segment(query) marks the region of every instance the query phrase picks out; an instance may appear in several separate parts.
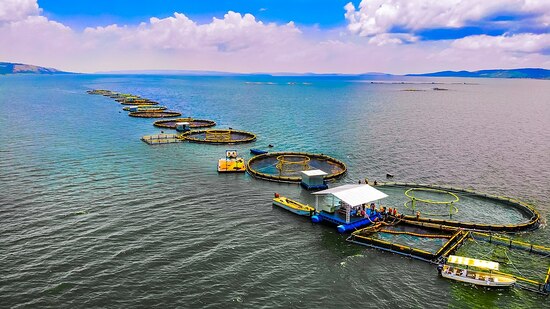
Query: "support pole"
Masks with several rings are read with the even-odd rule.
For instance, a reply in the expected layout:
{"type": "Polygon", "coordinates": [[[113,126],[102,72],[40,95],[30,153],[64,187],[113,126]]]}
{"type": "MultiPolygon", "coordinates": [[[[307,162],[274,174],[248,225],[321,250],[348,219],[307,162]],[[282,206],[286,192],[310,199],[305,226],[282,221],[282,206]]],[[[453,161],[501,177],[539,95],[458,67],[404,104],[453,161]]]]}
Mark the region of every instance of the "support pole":
{"type": "Polygon", "coordinates": [[[545,279],[545,283],[543,287],[543,291],[549,293],[550,293],[550,266],[549,268],[545,279]]]}

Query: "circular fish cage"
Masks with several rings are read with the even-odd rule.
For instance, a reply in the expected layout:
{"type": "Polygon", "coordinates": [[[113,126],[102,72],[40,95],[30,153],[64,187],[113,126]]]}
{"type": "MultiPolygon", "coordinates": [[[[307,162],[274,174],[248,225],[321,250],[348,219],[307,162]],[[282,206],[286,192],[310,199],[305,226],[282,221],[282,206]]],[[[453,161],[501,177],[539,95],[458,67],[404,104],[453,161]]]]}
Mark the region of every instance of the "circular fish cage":
{"type": "Polygon", "coordinates": [[[541,216],[532,205],[516,199],[502,196],[493,195],[472,190],[449,186],[411,183],[387,182],[378,184],[376,188],[389,195],[383,202],[388,206],[396,208],[404,220],[415,221],[421,224],[432,224],[484,231],[503,232],[517,232],[535,229],[540,225],[541,216]],[[415,197],[417,202],[415,211],[411,209],[411,196],[415,197]],[[451,205],[456,206],[460,211],[450,213],[451,205]],[[443,207],[435,211],[433,207],[438,205],[443,207]]]}
{"type": "Polygon", "coordinates": [[[177,123],[180,122],[188,122],[190,128],[202,128],[211,127],[216,125],[216,122],[211,120],[201,119],[195,119],[191,117],[186,117],[188,118],[181,118],[165,120],[159,120],[154,122],[154,126],[163,128],[176,129],[177,123]]]}
{"type": "Polygon", "coordinates": [[[157,105],[160,103],[144,99],[140,99],[138,100],[126,100],[119,103],[122,105],[133,105],[137,106],[152,105],[157,105]]]}
{"type": "MultiPolygon", "coordinates": [[[[167,107],[166,106],[154,105],[146,105],[136,106],[138,105],[134,106],[137,107],[137,111],[154,111],[152,112],[158,111],[162,111],[167,109],[167,107]]],[[[127,106],[123,107],[123,109],[124,111],[128,111],[133,108],[131,107],[133,106],[127,106]]]]}
{"type": "Polygon", "coordinates": [[[297,183],[301,181],[301,176],[300,172],[313,169],[318,169],[328,173],[324,177],[325,180],[338,178],[344,175],[347,170],[345,163],[329,156],[322,154],[318,154],[299,152],[274,152],[255,156],[248,161],[247,170],[252,176],[262,179],[279,182],[286,182],[297,183]]]}
{"type": "Polygon", "coordinates": [[[458,213],[458,209],[455,203],[459,202],[459,198],[455,193],[448,191],[439,189],[422,187],[409,188],[404,194],[410,199],[404,203],[405,208],[412,210],[412,212],[420,212],[425,215],[437,217],[438,216],[451,216],[458,213]],[[431,193],[431,195],[426,195],[422,193],[431,193]],[[444,205],[445,208],[437,207],[444,205]],[[448,211],[442,211],[447,209],[448,206],[448,211]],[[435,194],[438,197],[434,197],[435,194]]]}
{"type": "Polygon", "coordinates": [[[92,89],[94,90],[89,90],[85,91],[89,94],[96,95],[102,95],[107,96],[112,94],[113,92],[109,90],[101,89],[92,89]]]}
{"type": "Polygon", "coordinates": [[[230,129],[212,129],[210,130],[203,130],[189,131],[181,134],[180,138],[184,139],[190,142],[202,143],[217,144],[229,144],[246,143],[254,141],[256,139],[256,135],[250,132],[236,130],[230,129]]]}
{"type": "Polygon", "coordinates": [[[136,112],[130,112],[128,115],[132,117],[147,118],[162,118],[177,117],[181,116],[181,113],[172,111],[140,111],[136,112]]]}

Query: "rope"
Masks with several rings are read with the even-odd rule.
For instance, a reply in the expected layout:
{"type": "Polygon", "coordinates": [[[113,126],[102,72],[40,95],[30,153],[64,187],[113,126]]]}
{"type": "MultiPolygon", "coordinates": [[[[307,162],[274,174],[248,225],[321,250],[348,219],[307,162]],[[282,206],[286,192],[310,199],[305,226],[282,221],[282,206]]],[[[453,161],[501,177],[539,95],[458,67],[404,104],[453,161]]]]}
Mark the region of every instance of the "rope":
{"type": "Polygon", "coordinates": [[[510,263],[513,267],[521,276],[522,277],[526,278],[526,276],[524,276],[514,264],[507,254],[505,250],[504,252],[510,263]]]}

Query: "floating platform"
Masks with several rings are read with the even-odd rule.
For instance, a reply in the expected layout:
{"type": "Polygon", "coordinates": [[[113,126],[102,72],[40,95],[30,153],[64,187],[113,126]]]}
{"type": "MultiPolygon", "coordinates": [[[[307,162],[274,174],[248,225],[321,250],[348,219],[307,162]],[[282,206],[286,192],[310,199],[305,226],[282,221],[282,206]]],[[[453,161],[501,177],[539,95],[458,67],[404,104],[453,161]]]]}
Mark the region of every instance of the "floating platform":
{"type": "Polygon", "coordinates": [[[183,142],[185,141],[180,138],[179,138],[177,134],[157,134],[153,135],[147,135],[142,137],[141,140],[150,145],[166,144],[179,143],[183,142]]]}
{"type": "Polygon", "coordinates": [[[182,134],[181,136],[190,142],[200,143],[217,144],[232,144],[253,142],[256,138],[256,135],[250,132],[236,130],[230,129],[225,130],[223,129],[212,129],[210,130],[203,130],[189,131],[182,134]]]}
{"type": "Polygon", "coordinates": [[[254,177],[261,179],[279,182],[300,183],[302,180],[301,172],[313,169],[318,169],[328,173],[323,178],[327,180],[339,178],[345,174],[347,170],[346,164],[336,159],[326,155],[301,152],[269,152],[271,153],[262,154],[255,156],[248,161],[247,171],[254,177]]]}
{"type": "Polygon", "coordinates": [[[358,217],[354,216],[349,218],[349,221],[346,220],[346,216],[347,215],[335,212],[333,213],[322,211],[312,216],[312,222],[316,223],[325,222],[338,226],[337,227],[338,232],[344,233],[364,227],[372,224],[379,220],[380,216],[378,213],[367,213],[367,217],[358,217]]]}
{"type": "Polygon", "coordinates": [[[238,154],[236,150],[226,150],[226,157],[219,160],[218,163],[218,172],[223,173],[233,173],[237,172],[244,173],[246,170],[246,166],[245,162],[243,158],[238,157],[238,154]]]}
{"type": "Polygon", "coordinates": [[[176,117],[181,116],[181,113],[172,111],[140,111],[136,112],[130,112],[128,115],[132,117],[147,118],[163,118],[176,117]]]}
{"type": "Polygon", "coordinates": [[[246,167],[245,162],[243,158],[235,158],[237,159],[233,160],[220,159],[218,163],[218,172],[223,173],[243,173],[246,171],[246,167]]]}
{"type": "Polygon", "coordinates": [[[216,125],[216,122],[211,120],[203,119],[196,119],[191,117],[187,117],[185,118],[181,118],[165,120],[159,120],[154,122],[154,126],[163,128],[176,129],[177,125],[177,123],[181,122],[185,122],[189,123],[189,127],[192,128],[199,128],[212,127],[216,125]]]}

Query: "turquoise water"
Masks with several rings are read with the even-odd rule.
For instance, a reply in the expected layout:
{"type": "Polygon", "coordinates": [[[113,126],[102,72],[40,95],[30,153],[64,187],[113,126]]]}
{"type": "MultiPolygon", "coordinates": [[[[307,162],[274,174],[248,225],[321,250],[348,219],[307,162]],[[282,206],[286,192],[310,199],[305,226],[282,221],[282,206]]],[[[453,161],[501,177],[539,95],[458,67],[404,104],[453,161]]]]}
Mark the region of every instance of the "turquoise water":
{"type": "MultiPolygon", "coordinates": [[[[103,76],[0,76],[0,236],[0,304],[4,307],[234,307],[282,307],[305,308],[366,307],[550,307],[550,301],[535,294],[516,289],[508,292],[479,289],[438,278],[435,269],[428,264],[350,244],[332,227],[317,225],[270,205],[274,191],[304,201],[314,200],[297,186],[257,180],[247,175],[218,175],[216,165],[227,147],[185,143],[152,147],[140,141],[141,136],[162,131],[152,126],[153,119],[129,118],[112,99],[85,94],[87,89],[102,88],[142,95],[189,116],[215,120],[219,127],[250,131],[259,135],[256,143],[231,146],[248,158],[248,149],[274,145],[273,150],[320,152],[347,162],[349,173],[338,183],[354,183],[363,178],[384,180],[386,173],[395,174],[394,181],[446,184],[532,201],[547,221],[550,191],[550,88],[547,81],[525,80],[488,80],[422,79],[422,82],[443,82],[448,91],[431,91],[432,84],[376,84],[355,80],[320,78],[251,77],[103,76]],[[400,91],[411,87],[429,91],[400,91]]],[[[545,227],[520,237],[550,246],[549,233],[545,227]]],[[[494,212],[493,217],[507,216],[494,212]]]]}

